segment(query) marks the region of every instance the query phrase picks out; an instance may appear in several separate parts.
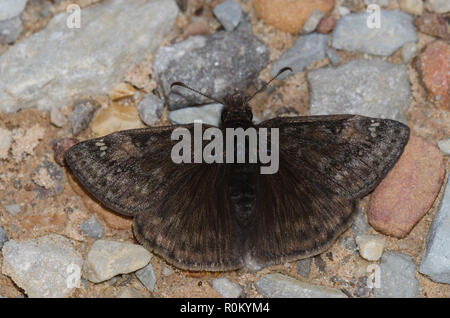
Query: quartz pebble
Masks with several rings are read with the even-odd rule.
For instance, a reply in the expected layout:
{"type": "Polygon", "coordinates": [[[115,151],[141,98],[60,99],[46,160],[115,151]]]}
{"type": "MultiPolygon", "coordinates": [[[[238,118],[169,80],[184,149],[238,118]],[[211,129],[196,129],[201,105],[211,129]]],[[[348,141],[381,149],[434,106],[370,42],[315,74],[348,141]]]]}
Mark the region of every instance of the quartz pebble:
{"type": "Polygon", "coordinates": [[[9,154],[9,150],[11,146],[12,140],[12,134],[10,130],[3,128],[0,127],[0,161],[1,159],[5,159],[7,158],[9,154]]]}
{"type": "Polygon", "coordinates": [[[226,278],[217,278],[212,281],[212,286],[222,297],[227,298],[236,298],[240,297],[244,289],[237,284],[231,282],[226,278]]]}
{"type": "Polygon", "coordinates": [[[360,254],[363,258],[369,261],[376,261],[381,258],[384,248],[386,240],[382,237],[373,235],[361,235],[356,237],[356,242],[358,246],[360,254]]]}

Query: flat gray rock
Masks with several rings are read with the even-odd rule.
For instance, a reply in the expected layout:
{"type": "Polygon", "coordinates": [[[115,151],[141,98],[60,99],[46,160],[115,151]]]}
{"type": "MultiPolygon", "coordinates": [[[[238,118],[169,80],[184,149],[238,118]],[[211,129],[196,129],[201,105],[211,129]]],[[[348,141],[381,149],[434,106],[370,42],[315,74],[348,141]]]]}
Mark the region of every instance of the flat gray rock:
{"type": "Polygon", "coordinates": [[[104,233],[104,231],[101,225],[98,221],[95,216],[93,216],[86,220],[80,225],[81,231],[84,235],[91,238],[95,238],[99,239],[103,237],[104,233]]]}
{"type": "MultiPolygon", "coordinates": [[[[270,71],[270,74],[273,78],[283,67],[290,67],[295,73],[303,71],[303,69],[311,64],[315,61],[325,58],[328,39],[328,35],[315,33],[305,35],[301,35],[291,47],[281,54],[281,55],[274,63],[270,71]]],[[[278,78],[282,79],[293,74],[292,72],[285,72],[278,78]]]]}
{"type": "Polygon", "coordinates": [[[408,42],[416,42],[418,39],[413,24],[413,17],[401,11],[380,10],[380,28],[370,28],[367,23],[371,13],[363,11],[364,12],[349,14],[338,20],[332,35],[332,45],[334,48],[348,51],[356,51],[371,54],[385,56],[389,56],[401,47],[408,42]]]}
{"type": "Polygon", "coordinates": [[[418,297],[419,293],[419,283],[416,278],[416,274],[417,270],[416,265],[410,256],[401,253],[397,253],[389,251],[385,251],[378,269],[380,275],[379,278],[379,282],[374,281],[374,296],[377,298],[407,298],[418,297]]]}
{"type": "Polygon", "coordinates": [[[220,122],[221,113],[223,108],[222,104],[215,103],[203,106],[192,107],[188,107],[181,109],[175,110],[168,113],[168,118],[172,124],[187,124],[192,123],[196,120],[202,121],[202,123],[211,125],[215,126],[219,126],[220,122]]]}
{"type": "Polygon", "coordinates": [[[240,297],[243,291],[243,288],[237,284],[231,282],[226,278],[217,278],[212,281],[212,286],[222,297],[227,298],[236,298],[240,297]]]}
{"type": "Polygon", "coordinates": [[[242,18],[242,9],[240,5],[236,1],[232,0],[226,0],[215,7],[213,11],[216,17],[227,31],[233,31],[239,24],[242,18]]]}
{"type": "Polygon", "coordinates": [[[277,273],[273,274],[268,274],[263,276],[256,282],[256,286],[259,293],[265,297],[272,298],[346,298],[347,296],[339,290],[331,288],[308,284],[297,280],[291,277],[277,273]]]}
{"type": "Polygon", "coordinates": [[[2,273],[12,278],[17,285],[24,290],[27,295],[32,298],[69,297],[80,281],[81,275],[81,270],[83,261],[80,255],[76,252],[71,243],[68,239],[62,236],[53,234],[35,239],[23,241],[13,240],[8,241],[3,247],[2,251],[3,255],[3,262],[2,273]]]}
{"type": "Polygon", "coordinates": [[[446,188],[439,208],[433,220],[428,236],[426,249],[420,265],[420,273],[427,275],[435,282],[450,284],[450,182],[447,182],[446,188]]]}
{"type": "Polygon", "coordinates": [[[0,21],[7,20],[16,17],[20,15],[24,9],[26,5],[28,0],[1,0],[0,3],[0,21]]]}
{"type": "Polygon", "coordinates": [[[176,86],[171,89],[171,84],[175,82],[181,82],[210,96],[219,99],[236,90],[244,91],[258,76],[261,70],[265,67],[269,60],[269,53],[267,48],[250,32],[239,28],[235,31],[231,32],[222,31],[208,36],[192,36],[183,41],[170,46],[162,47],[157,51],[153,63],[154,74],[158,78],[168,105],[169,109],[173,110],[189,106],[211,103],[211,100],[187,89],[176,86]]]}
{"type": "Polygon", "coordinates": [[[0,112],[14,112],[22,108],[35,107],[41,110],[47,110],[69,104],[74,97],[106,95],[114,84],[121,80],[125,72],[133,63],[138,62],[146,55],[155,50],[174,24],[178,13],[178,8],[173,0],[107,0],[81,10],[81,28],[68,28],[66,22],[68,14],[63,12],[54,16],[44,29],[22,40],[0,56],[0,72],[2,76],[0,83],[0,112]]]}
{"type": "Polygon", "coordinates": [[[164,105],[160,98],[152,94],[144,95],[137,107],[139,115],[141,119],[145,124],[150,126],[154,124],[161,117],[164,105]]]}
{"type": "Polygon", "coordinates": [[[387,62],[378,59],[368,60],[360,59],[351,61],[336,68],[328,67],[315,70],[308,72],[307,77],[311,90],[310,115],[339,114],[358,114],[371,117],[386,118],[393,119],[405,122],[405,112],[409,107],[411,99],[411,92],[409,79],[406,66],[387,62]]]}
{"type": "Polygon", "coordinates": [[[2,250],[3,246],[8,240],[7,234],[6,233],[4,229],[0,226],[0,251],[2,250]]]}
{"type": "Polygon", "coordinates": [[[136,272],[136,277],[138,278],[148,291],[152,292],[154,291],[157,279],[152,266],[153,265],[149,264],[147,266],[137,271],[136,272]]]}
{"type": "Polygon", "coordinates": [[[0,22],[0,44],[10,44],[16,41],[23,29],[23,26],[22,21],[20,16],[18,16],[7,20],[1,21],[0,22]]]}

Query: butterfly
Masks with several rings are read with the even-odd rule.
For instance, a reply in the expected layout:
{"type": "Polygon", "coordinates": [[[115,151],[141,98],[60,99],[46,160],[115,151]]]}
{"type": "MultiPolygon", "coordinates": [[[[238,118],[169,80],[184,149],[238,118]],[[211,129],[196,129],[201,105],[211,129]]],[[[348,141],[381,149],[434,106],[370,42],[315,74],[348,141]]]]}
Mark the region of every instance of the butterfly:
{"type": "MultiPolygon", "coordinates": [[[[261,163],[173,163],[171,152],[177,141],[170,138],[174,129],[183,128],[194,134],[194,124],[176,125],[119,131],[102,137],[78,143],[65,152],[65,160],[72,173],[88,192],[110,210],[133,219],[133,231],[138,242],[176,267],[191,271],[225,271],[248,267],[268,266],[310,257],[325,252],[351,224],[357,212],[358,200],[373,191],[398,160],[409,138],[409,127],[397,121],[350,114],[288,117],[278,117],[256,124],[252,122],[253,115],[246,96],[232,95],[220,100],[215,100],[224,104],[221,119],[220,130],[230,128],[278,128],[279,169],[274,174],[260,174],[261,163]]],[[[202,125],[203,132],[212,126],[202,125]]],[[[189,87],[181,83],[173,83],[179,86],[189,87]]]]}

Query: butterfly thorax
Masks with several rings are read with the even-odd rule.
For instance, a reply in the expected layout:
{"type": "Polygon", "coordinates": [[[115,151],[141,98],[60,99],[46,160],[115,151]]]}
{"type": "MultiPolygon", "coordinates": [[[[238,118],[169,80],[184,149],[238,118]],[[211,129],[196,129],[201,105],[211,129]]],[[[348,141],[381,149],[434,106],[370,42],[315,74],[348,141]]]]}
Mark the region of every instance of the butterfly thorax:
{"type": "Polygon", "coordinates": [[[224,108],[222,112],[221,119],[221,124],[222,128],[236,128],[241,127],[245,129],[254,125],[252,123],[253,116],[252,111],[247,101],[247,97],[239,93],[238,94],[230,95],[224,97],[224,108]]]}

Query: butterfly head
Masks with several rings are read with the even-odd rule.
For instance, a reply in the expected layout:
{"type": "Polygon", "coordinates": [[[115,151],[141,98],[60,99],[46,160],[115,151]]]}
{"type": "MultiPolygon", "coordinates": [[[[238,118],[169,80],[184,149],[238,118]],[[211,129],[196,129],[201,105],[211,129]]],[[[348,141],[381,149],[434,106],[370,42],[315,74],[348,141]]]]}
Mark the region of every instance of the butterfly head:
{"type": "Polygon", "coordinates": [[[253,114],[251,109],[248,103],[248,97],[240,93],[235,94],[226,96],[223,99],[224,108],[223,108],[221,116],[222,123],[226,124],[234,122],[251,122],[253,118],[253,114]]]}

